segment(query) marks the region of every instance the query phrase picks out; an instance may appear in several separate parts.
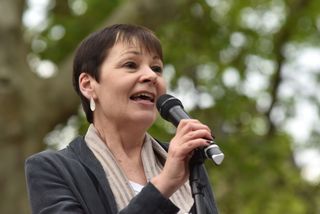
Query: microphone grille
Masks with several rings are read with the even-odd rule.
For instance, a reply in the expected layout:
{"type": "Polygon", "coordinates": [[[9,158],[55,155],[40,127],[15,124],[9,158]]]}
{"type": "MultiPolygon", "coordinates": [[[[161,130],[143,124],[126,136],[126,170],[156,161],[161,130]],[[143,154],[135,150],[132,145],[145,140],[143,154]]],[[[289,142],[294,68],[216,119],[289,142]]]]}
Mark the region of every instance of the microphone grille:
{"type": "Polygon", "coordinates": [[[167,94],[165,94],[161,96],[157,99],[156,106],[160,114],[163,118],[167,120],[169,116],[170,113],[169,112],[170,109],[175,106],[180,106],[183,108],[184,108],[180,100],[171,95],[167,94]]]}

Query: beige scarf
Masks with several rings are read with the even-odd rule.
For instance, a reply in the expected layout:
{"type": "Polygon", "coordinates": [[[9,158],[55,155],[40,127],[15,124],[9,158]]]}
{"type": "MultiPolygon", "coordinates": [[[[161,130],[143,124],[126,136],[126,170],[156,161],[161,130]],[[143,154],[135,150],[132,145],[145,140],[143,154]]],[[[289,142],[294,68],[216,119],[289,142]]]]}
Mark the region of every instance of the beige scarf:
{"type": "MultiPolygon", "coordinates": [[[[105,172],[113,193],[114,194],[118,209],[120,210],[127,206],[129,202],[135,195],[135,193],[130,184],[129,181],[123,171],[122,171],[115,158],[107,146],[99,136],[99,134],[95,127],[91,124],[85,136],[85,140],[88,146],[102,165],[105,172]]],[[[150,135],[146,134],[145,142],[144,142],[141,154],[145,173],[148,181],[153,177],[159,174],[162,170],[163,166],[163,161],[167,158],[167,153],[150,135]]],[[[170,199],[176,206],[180,208],[179,214],[188,213],[191,208],[193,204],[193,200],[188,180],[184,185],[175,192],[170,198],[170,199]]]]}

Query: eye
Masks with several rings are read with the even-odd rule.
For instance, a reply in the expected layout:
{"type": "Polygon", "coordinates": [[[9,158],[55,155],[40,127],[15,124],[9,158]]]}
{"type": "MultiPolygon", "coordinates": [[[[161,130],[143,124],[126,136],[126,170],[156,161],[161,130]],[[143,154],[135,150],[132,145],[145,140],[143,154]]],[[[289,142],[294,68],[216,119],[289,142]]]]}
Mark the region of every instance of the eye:
{"type": "Polygon", "coordinates": [[[152,66],[151,68],[154,72],[158,73],[162,73],[163,70],[161,66],[152,66]]]}
{"type": "Polygon", "coordinates": [[[136,69],[138,66],[135,62],[131,61],[127,62],[124,64],[124,67],[131,69],[136,69]]]}

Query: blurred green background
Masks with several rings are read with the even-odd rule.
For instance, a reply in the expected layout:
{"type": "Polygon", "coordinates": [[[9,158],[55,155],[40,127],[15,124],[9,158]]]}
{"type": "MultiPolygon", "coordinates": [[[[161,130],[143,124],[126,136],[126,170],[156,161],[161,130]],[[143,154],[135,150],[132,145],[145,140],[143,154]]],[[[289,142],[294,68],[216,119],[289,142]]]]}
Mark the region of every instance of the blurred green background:
{"type": "MultiPolygon", "coordinates": [[[[71,77],[73,52],[79,42],[90,32],[114,23],[130,23],[143,25],[153,30],[162,41],[165,55],[165,76],[168,82],[169,92],[180,98],[191,115],[211,127],[221,148],[227,157],[219,168],[209,161],[205,161],[221,214],[275,214],[280,213],[303,214],[320,213],[319,165],[320,125],[319,113],[320,97],[320,5],[318,0],[131,0],[0,0],[0,157],[0,214],[30,213],[24,178],[24,160],[30,155],[45,149],[57,149],[63,147],[75,136],[83,133],[87,126],[78,99],[72,88],[71,77]]],[[[175,127],[159,118],[150,131],[155,137],[163,141],[170,141],[175,127]]]]}

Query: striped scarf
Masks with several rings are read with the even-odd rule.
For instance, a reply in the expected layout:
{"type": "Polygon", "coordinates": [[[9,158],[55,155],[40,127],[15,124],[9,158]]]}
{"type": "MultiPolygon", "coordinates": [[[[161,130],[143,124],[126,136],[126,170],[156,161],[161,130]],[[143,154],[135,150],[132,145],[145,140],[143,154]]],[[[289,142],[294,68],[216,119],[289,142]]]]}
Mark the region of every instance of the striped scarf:
{"type": "MultiPolygon", "coordinates": [[[[135,195],[135,193],[128,179],[118,164],[115,158],[107,146],[99,136],[98,132],[95,128],[91,123],[85,136],[85,141],[90,149],[101,164],[105,172],[110,185],[119,211],[128,205],[130,201],[135,195]]],[[[164,162],[167,156],[167,152],[148,134],[146,134],[145,141],[141,153],[144,171],[148,181],[153,177],[157,175],[162,171],[164,162]]],[[[193,203],[189,183],[188,181],[183,185],[169,198],[176,206],[180,208],[179,214],[188,213],[193,203]]]]}

